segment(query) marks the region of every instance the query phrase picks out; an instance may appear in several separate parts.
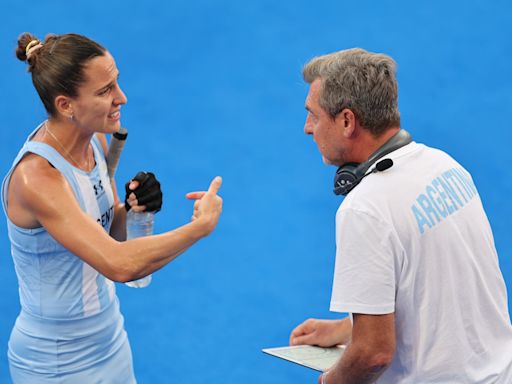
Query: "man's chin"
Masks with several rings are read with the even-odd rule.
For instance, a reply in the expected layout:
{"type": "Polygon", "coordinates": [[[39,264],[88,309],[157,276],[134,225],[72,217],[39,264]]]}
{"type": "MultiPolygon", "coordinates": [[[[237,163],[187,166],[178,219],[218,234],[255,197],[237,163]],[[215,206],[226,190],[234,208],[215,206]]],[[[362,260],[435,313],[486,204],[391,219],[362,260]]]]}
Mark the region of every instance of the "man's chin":
{"type": "Polygon", "coordinates": [[[328,159],[324,156],[322,156],[322,160],[324,164],[329,165],[337,165],[335,164],[330,160],[328,159]]]}

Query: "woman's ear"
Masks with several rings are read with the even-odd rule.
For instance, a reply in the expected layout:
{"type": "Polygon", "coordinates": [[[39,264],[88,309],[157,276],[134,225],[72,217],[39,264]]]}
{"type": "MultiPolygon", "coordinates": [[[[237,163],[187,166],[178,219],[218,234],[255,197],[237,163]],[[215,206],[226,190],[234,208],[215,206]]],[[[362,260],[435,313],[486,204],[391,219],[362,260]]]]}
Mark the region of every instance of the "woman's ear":
{"type": "Polygon", "coordinates": [[[73,110],[71,98],[67,96],[59,95],[55,98],[54,104],[56,109],[59,114],[69,119],[73,119],[73,110]]]}

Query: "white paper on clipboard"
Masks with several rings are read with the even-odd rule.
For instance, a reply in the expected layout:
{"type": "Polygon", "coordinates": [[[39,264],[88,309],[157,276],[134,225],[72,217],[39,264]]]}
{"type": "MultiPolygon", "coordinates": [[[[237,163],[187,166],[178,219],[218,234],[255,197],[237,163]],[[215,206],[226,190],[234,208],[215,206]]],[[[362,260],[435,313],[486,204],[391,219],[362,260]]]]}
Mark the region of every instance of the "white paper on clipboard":
{"type": "Polygon", "coordinates": [[[307,345],[300,345],[298,346],[293,346],[261,349],[263,352],[310,368],[322,372],[329,370],[339,359],[342,355],[345,349],[345,346],[341,345],[334,347],[326,348],[307,345]]]}

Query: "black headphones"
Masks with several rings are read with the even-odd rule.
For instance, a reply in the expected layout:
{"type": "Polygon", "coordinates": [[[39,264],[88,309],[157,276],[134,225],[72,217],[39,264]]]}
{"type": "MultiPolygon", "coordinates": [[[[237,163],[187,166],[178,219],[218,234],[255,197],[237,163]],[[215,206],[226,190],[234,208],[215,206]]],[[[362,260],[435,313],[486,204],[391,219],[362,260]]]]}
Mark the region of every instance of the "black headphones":
{"type": "Polygon", "coordinates": [[[401,129],[387,141],[370,156],[368,160],[362,163],[347,163],[339,167],[335,174],[334,183],[334,193],[337,195],[347,195],[352,189],[358,185],[363,178],[371,173],[376,172],[383,171],[391,167],[393,163],[391,159],[386,159],[378,163],[373,171],[366,173],[368,170],[376,161],[390,153],[412,142],[412,138],[410,134],[403,129],[401,129]]]}

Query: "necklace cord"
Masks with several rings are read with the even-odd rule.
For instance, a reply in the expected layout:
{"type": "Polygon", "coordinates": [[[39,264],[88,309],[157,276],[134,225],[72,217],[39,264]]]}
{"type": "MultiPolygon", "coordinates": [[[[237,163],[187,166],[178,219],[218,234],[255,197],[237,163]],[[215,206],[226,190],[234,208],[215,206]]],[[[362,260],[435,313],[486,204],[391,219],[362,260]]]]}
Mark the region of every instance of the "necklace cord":
{"type": "MultiPolygon", "coordinates": [[[[64,147],[60,141],[49,128],[46,122],[45,122],[44,126],[46,133],[47,131],[50,135],[59,146],[65,153],[69,158],[69,159],[73,161],[78,168],[80,168],[80,163],[77,161],[75,159],[68,150],[64,147]]],[[[90,170],[90,164],[89,157],[88,155],[86,160],[87,162],[86,166],[88,171],[90,170]]]]}

